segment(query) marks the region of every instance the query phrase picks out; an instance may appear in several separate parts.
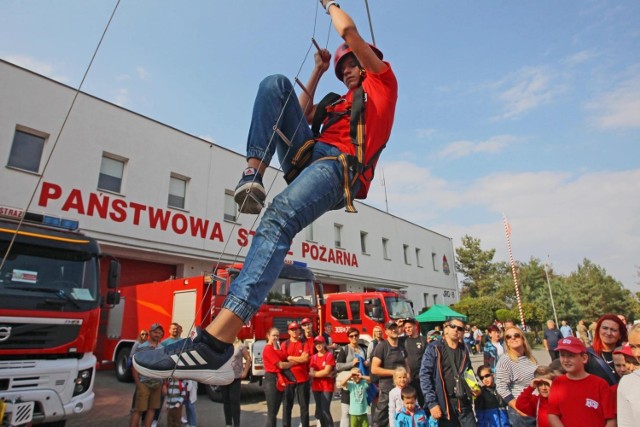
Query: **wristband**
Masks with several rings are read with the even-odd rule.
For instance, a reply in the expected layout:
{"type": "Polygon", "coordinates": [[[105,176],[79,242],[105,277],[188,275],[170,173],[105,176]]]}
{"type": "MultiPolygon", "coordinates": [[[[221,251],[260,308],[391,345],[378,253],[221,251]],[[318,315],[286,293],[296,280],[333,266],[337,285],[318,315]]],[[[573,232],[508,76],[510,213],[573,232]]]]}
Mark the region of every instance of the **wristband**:
{"type": "Polygon", "coordinates": [[[339,4],[335,1],[331,0],[333,1],[330,1],[326,4],[325,9],[326,13],[329,14],[329,8],[333,5],[339,8],[340,8],[339,4]]]}

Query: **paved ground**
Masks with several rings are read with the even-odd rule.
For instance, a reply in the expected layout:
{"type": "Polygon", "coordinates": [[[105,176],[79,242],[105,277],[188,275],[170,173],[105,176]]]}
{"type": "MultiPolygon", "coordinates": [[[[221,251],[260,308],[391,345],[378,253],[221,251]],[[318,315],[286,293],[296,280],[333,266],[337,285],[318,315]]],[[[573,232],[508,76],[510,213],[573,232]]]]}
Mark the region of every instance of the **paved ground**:
{"type": "MultiPolygon", "coordinates": [[[[119,383],[112,371],[103,371],[98,373],[95,387],[96,397],[95,405],[91,412],[71,420],[67,423],[67,427],[101,427],[124,426],[128,425],[130,407],[133,390],[133,383],[119,383]]],[[[259,426],[264,425],[266,413],[266,406],[264,400],[264,395],[260,386],[256,384],[242,385],[242,393],[241,402],[242,406],[241,425],[259,426]]],[[[198,426],[224,426],[223,408],[221,403],[211,401],[205,393],[197,397],[198,426]]],[[[533,350],[539,364],[548,364],[550,360],[547,352],[543,350],[533,350]]],[[[332,407],[332,413],[337,426],[340,416],[340,403],[334,400],[332,407]]],[[[472,361],[474,368],[482,363],[482,355],[472,355],[472,361]]],[[[294,426],[299,425],[299,412],[297,406],[293,406],[294,426]]],[[[160,426],[166,426],[166,414],[162,413],[160,426]]],[[[310,414],[314,414],[315,406],[312,402],[310,409],[310,414]]]]}

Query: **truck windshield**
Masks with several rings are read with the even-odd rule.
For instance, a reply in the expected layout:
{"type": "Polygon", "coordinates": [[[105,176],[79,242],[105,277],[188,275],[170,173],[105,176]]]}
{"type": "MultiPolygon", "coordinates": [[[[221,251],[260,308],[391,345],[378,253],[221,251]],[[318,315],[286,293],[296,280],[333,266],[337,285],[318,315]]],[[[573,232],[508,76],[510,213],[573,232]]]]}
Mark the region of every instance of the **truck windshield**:
{"type": "MultiPolygon", "coordinates": [[[[0,292],[3,296],[1,306],[5,308],[32,308],[36,306],[42,309],[48,309],[68,311],[78,310],[84,308],[90,302],[93,307],[98,298],[98,276],[97,261],[95,254],[22,244],[16,243],[12,248],[0,271],[0,292]]],[[[6,252],[6,241],[0,245],[0,256],[6,252]]]]}
{"type": "Polygon", "coordinates": [[[412,307],[408,300],[402,297],[385,297],[385,300],[388,312],[390,318],[394,319],[405,318],[403,319],[416,317],[412,307]]]}
{"type": "Polygon", "coordinates": [[[313,283],[312,281],[307,281],[295,279],[289,279],[281,277],[278,279],[265,299],[265,303],[270,304],[301,305],[312,307],[316,305],[316,300],[313,283]]]}

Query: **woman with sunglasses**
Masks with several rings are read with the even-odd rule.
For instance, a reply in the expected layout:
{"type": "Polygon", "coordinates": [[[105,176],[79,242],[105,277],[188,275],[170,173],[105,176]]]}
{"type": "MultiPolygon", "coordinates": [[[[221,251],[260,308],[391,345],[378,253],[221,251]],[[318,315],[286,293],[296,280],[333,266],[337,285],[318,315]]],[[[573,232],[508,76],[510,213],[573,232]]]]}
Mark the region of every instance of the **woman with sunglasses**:
{"type": "Polygon", "coordinates": [[[534,373],[537,368],[537,362],[532,354],[531,349],[522,330],[515,326],[510,326],[505,331],[505,354],[499,358],[496,367],[496,389],[500,395],[508,405],[508,415],[511,426],[516,427],[536,427],[536,418],[527,416],[516,408],[516,399],[526,387],[530,385],[534,378],[534,373]]]}
{"type": "MultiPolygon", "coordinates": [[[[366,360],[366,356],[365,353],[359,344],[359,331],[352,327],[346,332],[350,343],[340,348],[336,358],[336,372],[347,372],[350,374],[351,369],[358,366],[359,364],[358,356],[366,360]]],[[[350,427],[349,406],[350,400],[348,391],[343,389],[341,393],[341,414],[340,427],[350,427]]]]}
{"type": "Polygon", "coordinates": [[[617,384],[620,378],[616,372],[613,357],[613,351],[624,342],[628,340],[626,326],[618,316],[613,314],[604,314],[597,322],[593,339],[592,346],[587,349],[588,361],[585,366],[585,370],[589,373],[600,377],[607,381],[611,386],[617,384]]]}

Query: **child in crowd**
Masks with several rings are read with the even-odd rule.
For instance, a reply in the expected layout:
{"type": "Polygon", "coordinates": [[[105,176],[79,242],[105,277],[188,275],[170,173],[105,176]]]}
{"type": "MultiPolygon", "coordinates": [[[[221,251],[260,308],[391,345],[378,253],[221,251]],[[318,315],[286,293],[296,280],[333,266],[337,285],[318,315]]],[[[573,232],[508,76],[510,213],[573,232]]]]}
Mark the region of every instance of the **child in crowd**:
{"type": "Polygon", "coordinates": [[[403,401],[401,392],[408,382],[408,375],[405,367],[397,367],[394,372],[393,381],[395,386],[389,393],[389,417],[390,427],[394,427],[394,422],[396,413],[400,412],[403,406],[403,401]]]}
{"type": "Polygon", "coordinates": [[[339,388],[346,388],[349,392],[350,401],[349,405],[350,427],[369,427],[369,423],[367,413],[368,408],[367,399],[367,391],[370,381],[370,377],[362,375],[358,367],[351,368],[351,375],[338,384],[339,388]]]}
{"type": "Polygon", "coordinates": [[[395,427],[428,427],[428,417],[422,408],[417,403],[416,390],[410,385],[403,388],[401,394],[403,405],[400,411],[395,414],[395,427]]]}
{"type": "MultiPolygon", "coordinates": [[[[615,370],[619,377],[622,377],[627,374],[627,367],[624,354],[622,352],[623,347],[619,345],[614,351],[612,356],[615,370]]],[[[616,386],[611,386],[614,387],[616,386]]]]}
{"type": "Polygon", "coordinates": [[[555,350],[560,352],[560,359],[563,367],[567,373],[555,379],[548,400],[548,418],[550,427],[614,427],[616,423],[616,416],[612,393],[607,382],[601,378],[590,374],[585,371],[585,365],[588,360],[586,348],[581,340],[572,336],[561,339],[555,350]]]}
{"type": "Polygon", "coordinates": [[[549,427],[548,414],[548,399],[552,383],[556,376],[557,376],[551,368],[546,366],[539,366],[534,372],[534,379],[529,386],[525,388],[516,400],[516,408],[528,416],[536,418],[537,427],[549,427]]]}
{"type": "Polygon", "coordinates": [[[167,427],[182,427],[181,417],[182,419],[182,408],[186,394],[186,390],[183,385],[182,381],[171,378],[167,380],[167,388],[166,401],[168,410],[167,413],[167,427]]]}
{"type": "MultiPolygon", "coordinates": [[[[636,357],[633,354],[632,347],[628,344],[624,345],[614,350],[613,354],[614,358],[614,362],[616,366],[616,371],[618,371],[618,360],[622,360],[625,366],[625,375],[634,372],[639,367],[640,363],[636,357]]],[[[622,374],[619,374],[622,378],[622,374]]]]}
{"type": "Polygon", "coordinates": [[[507,406],[502,397],[497,392],[493,374],[491,366],[487,364],[477,368],[477,375],[481,382],[481,393],[474,401],[474,408],[477,419],[477,427],[510,427],[508,419],[507,406]]]}

